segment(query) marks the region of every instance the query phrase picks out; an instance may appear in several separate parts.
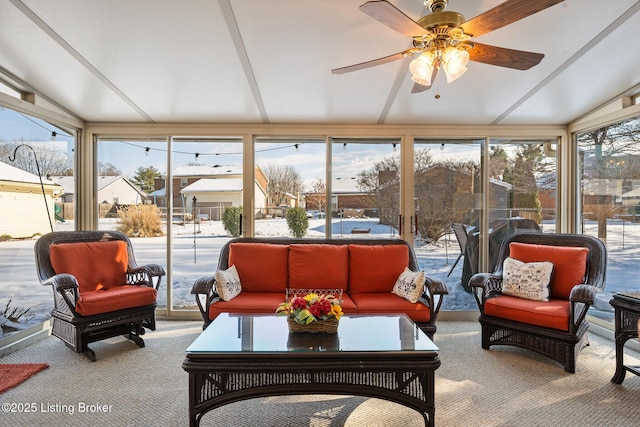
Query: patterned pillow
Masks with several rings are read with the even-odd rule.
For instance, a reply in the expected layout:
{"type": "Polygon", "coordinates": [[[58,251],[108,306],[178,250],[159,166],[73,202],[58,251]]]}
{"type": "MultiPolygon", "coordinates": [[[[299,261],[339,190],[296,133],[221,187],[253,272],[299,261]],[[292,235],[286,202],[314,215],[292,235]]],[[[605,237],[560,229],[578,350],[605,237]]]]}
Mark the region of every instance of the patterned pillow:
{"type": "Polygon", "coordinates": [[[424,291],[425,277],[424,272],[420,271],[411,271],[407,266],[404,271],[399,276],[393,288],[392,293],[404,298],[413,303],[417,302],[424,291]]]}
{"type": "Polygon", "coordinates": [[[509,257],[504,260],[503,267],[503,276],[502,293],[508,295],[532,300],[545,301],[549,301],[549,286],[553,269],[553,263],[546,261],[525,263],[513,258],[509,257]]]}
{"type": "Polygon", "coordinates": [[[226,270],[217,270],[215,274],[216,291],[220,296],[223,301],[228,301],[239,295],[242,289],[239,276],[234,264],[226,270]]]}

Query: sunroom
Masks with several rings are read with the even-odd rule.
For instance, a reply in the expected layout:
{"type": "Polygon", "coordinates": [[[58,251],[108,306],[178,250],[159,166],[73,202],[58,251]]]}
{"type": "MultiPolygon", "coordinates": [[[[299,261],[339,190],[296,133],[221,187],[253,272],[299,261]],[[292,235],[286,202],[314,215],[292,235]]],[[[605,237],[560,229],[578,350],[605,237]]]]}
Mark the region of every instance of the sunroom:
{"type": "MultiPolygon", "coordinates": [[[[404,239],[412,246],[425,273],[444,281],[449,289],[438,319],[454,334],[456,321],[475,322],[479,312],[467,284],[471,273],[493,271],[492,259],[499,248],[496,230],[515,222],[544,233],[572,233],[592,235],[605,242],[608,253],[607,285],[589,312],[590,330],[612,339],[615,312],[609,302],[614,293],[639,290],[634,267],[640,259],[640,170],[637,144],[640,137],[640,59],[631,46],[634,31],[640,24],[640,1],[565,0],[474,38],[470,42],[544,54],[539,63],[524,71],[471,59],[464,74],[449,83],[444,71],[416,93],[410,70],[412,55],[341,74],[330,71],[408,50],[412,40],[359,8],[364,1],[277,1],[103,2],[11,0],[0,5],[0,147],[3,163],[32,174],[17,186],[11,173],[0,177],[0,254],[3,260],[0,289],[4,336],[45,329],[53,303],[50,289],[36,283],[33,242],[48,231],[117,229],[123,207],[139,204],[156,208],[163,235],[132,238],[137,260],[165,266],[167,276],[159,294],[157,316],[165,321],[194,322],[200,318],[191,289],[194,279],[214,272],[220,249],[233,235],[222,219],[226,209],[235,207],[240,214],[236,229],[243,236],[291,236],[285,213],[295,207],[306,209],[309,223],[306,237],[341,239],[361,237],[404,239]],[[109,177],[119,177],[138,186],[140,202],[131,202],[123,189],[101,193],[101,182],[109,177]],[[466,248],[460,248],[451,224],[464,224],[470,231],[466,248]],[[72,176],[73,188],[63,187],[59,178],[72,176]]],[[[450,0],[443,5],[469,19],[504,3],[500,0],[477,2],[450,0]]],[[[413,20],[429,14],[433,1],[401,0],[387,2],[413,20]]]]}

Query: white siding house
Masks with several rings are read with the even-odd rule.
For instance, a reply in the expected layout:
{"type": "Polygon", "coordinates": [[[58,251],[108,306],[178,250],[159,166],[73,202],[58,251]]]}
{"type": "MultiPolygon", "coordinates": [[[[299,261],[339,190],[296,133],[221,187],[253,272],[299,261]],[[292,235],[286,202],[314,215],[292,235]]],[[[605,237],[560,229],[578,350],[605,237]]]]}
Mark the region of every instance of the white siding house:
{"type": "MultiPolygon", "coordinates": [[[[143,203],[147,197],[147,194],[126,178],[123,176],[98,176],[97,180],[98,198],[99,203],[103,203],[117,205],[133,205],[143,203]]],[[[50,178],[55,182],[64,187],[64,202],[73,202],[74,190],[74,176],[56,176],[50,178]]]]}
{"type": "Polygon", "coordinates": [[[9,236],[13,238],[29,238],[35,235],[41,235],[52,231],[51,226],[54,222],[54,201],[62,192],[62,187],[47,179],[42,179],[45,196],[43,194],[39,176],[35,175],[0,161],[0,236],[9,236]]]}

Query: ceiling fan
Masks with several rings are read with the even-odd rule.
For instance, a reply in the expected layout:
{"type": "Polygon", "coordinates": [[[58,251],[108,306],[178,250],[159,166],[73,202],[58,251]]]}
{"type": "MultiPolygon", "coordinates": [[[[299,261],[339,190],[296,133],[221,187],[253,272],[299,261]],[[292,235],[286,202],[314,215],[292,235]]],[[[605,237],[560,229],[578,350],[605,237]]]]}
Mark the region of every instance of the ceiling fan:
{"type": "Polygon", "coordinates": [[[447,82],[452,82],[466,72],[468,60],[520,70],[526,70],[540,63],[544,55],[536,53],[493,46],[470,41],[474,37],[480,36],[539,12],[565,0],[508,0],[468,21],[461,13],[444,10],[449,0],[424,0],[425,7],[432,12],[415,21],[387,1],[381,1],[368,1],[360,6],[360,10],[389,27],[411,38],[413,47],[388,56],[344,67],[333,69],[331,73],[340,74],[355,71],[417,55],[416,59],[412,60],[409,67],[414,83],[411,93],[417,93],[429,89],[436,78],[438,71],[442,68],[447,78],[447,82]]]}

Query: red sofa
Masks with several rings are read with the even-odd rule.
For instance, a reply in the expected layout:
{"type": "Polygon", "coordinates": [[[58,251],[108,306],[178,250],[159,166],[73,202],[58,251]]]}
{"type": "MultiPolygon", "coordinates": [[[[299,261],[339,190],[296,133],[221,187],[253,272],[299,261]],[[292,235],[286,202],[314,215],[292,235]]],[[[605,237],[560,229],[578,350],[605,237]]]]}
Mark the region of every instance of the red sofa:
{"type": "Polygon", "coordinates": [[[394,239],[340,239],[237,238],[230,241],[221,250],[217,270],[225,270],[233,265],[237,269],[241,284],[241,294],[224,302],[216,292],[215,276],[202,277],[195,281],[192,290],[201,312],[205,327],[221,313],[274,313],[277,306],[285,300],[286,289],[342,289],[343,310],[345,314],[370,314],[405,313],[423,330],[432,337],[436,330],[435,322],[444,296],[448,293],[446,286],[442,281],[425,276],[425,290],[416,304],[391,292],[397,279],[407,266],[412,271],[419,271],[414,251],[405,241],[394,239]]]}

